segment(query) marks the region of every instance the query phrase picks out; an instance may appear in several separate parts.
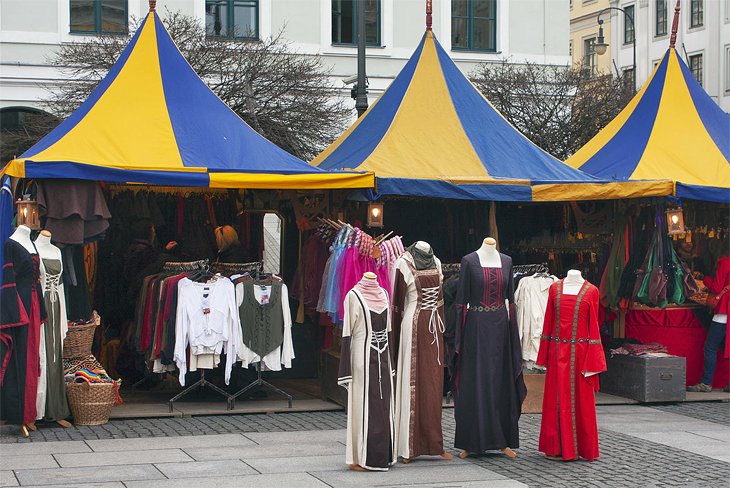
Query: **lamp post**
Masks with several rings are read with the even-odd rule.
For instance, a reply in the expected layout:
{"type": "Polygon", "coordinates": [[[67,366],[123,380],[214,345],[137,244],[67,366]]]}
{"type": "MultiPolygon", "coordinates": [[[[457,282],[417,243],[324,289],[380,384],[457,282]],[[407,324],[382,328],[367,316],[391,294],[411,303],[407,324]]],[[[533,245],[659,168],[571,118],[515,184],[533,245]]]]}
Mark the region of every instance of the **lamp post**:
{"type": "Polygon", "coordinates": [[[600,11],[597,16],[597,21],[599,26],[599,30],[596,42],[594,44],[596,54],[601,55],[605,54],[609,45],[605,40],[603,29],[603,21],[600,16],[607,11],[612,10],[616,10],[621,11],[630,22],[632,27],[633,35],[632,45],[633,47],[633,83],[636,92],[636,81],[637,77],[636,66],[636,33],[634,20],[632,16],[623,9],[618,7],[607,7],[600,11]]]}
{"type": "Polygon", "coordinates": [[[358,113],[358,117],[362,116],[368,108],[367,90],[366,81],[366,24],[365,19],[366,13],[365,4],[366,0],[356,0],[357,14],[357,73],[357,83],[353,90],[353,97],[356,101],[355,107],[358,113]]]}

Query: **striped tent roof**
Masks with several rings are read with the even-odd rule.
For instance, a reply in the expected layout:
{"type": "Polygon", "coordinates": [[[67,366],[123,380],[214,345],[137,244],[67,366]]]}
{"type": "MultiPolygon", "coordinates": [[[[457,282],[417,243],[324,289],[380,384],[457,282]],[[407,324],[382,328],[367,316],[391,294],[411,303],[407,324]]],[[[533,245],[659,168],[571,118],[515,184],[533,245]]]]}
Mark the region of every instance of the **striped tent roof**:
{"type": "Polygon", "coordinates": [[[322,171],[286,152],[257,133],[212,92],[187,63],[155,12],[150,11],[124,51],[100,84],[84,103],[54,130],[5,168],[4,172],[17,177],[42,178],[70,178],[183,186],[295,189],[316,188],[371,188],[375,182],[372,174],[322,171]]]}
{"type": "Polygon", "coordinates": [[[600,178],[624,181],[651,179],[667,179],[676,183],[676,196],[709,201],[730,203],[730,119],[701,87],[674,48],[670,48],[656,67],[649,80],[620,114],[582,148],[565,162],[571,166],[600,178]]]}
{"type": "Polygon", "coordinates": [[[386,91],[352,127],[312,161],[314,165],[326,169],[351,169],[376,172],[378,195],[403,195],[466,199],[482,199],[510,201],[593,199],[668,193],[667,184],[654,182],[636,185],[606,183],[564,164],[535,145],[510,124],[466,78],[439,43],[431,31],[427,30],[413,55],[386,91]]]}

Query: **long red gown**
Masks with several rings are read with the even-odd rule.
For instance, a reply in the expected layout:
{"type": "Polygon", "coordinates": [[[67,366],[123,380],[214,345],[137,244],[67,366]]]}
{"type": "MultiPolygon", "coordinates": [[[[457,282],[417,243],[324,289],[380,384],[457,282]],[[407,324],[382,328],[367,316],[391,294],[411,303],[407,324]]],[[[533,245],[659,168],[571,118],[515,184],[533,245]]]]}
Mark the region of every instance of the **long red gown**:
{"type": "Polygon", "coordinates": [[[599,373],[606,370],[606,362],[600,339],[598,319],[599,290],[586,280],[577,295],[567,295],[562,292],[563,280],[551,284],[537,364],[547,367],[539,444],[539,450],[549,456],[560,456],[567,461],[580,457],[591,461],[599,457],[598,436],[595,403],[595,392],[599,390],[598,374],[586,376],[585,373],[599,373]]]}

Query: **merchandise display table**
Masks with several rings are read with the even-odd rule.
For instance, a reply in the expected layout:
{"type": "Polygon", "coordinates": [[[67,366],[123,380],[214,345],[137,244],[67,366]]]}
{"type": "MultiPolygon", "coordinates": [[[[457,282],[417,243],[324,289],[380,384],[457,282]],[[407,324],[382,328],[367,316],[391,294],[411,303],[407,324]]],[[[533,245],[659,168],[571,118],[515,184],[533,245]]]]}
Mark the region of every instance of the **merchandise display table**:
{"type": "MultiPolygon", "coordinates": [[[[702,374],[704,359],[704,344],[707,333],[698,315],[703,312],[704,306],[669,307],[662,309],[636,306],[627,312],[625,320],[625,337],[636,339],[643,343],[656,342],[666,346],[669,354],[686,358],[686,382],[688,386],[699,382],[702,374]]],[[[722,359],[724,352],[721,348],[718,352],[718,360],[713,382],[713,387],[722,388],[726,386],[730,377],[730,360],[722,359]]]]}

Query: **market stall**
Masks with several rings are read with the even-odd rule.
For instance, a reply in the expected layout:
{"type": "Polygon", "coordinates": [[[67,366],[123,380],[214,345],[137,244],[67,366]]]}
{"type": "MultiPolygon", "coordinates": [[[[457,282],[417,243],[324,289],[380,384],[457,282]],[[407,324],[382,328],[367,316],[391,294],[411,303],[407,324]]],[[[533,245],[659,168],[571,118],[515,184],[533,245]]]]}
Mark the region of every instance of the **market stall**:
{"type": "MultiPolygon", "coordinates": [[[[333,189],[371,188],[375,181],[371,172],[330,172],[315,168],[264,139],[215,96],[191,68],[173,42],[150,1],[150,11],[113,67],[88,99],[58,127],[2,170],[3,178],[15,177],[12,191],[18,199],[18,236],[6,242],[22,243],[20,237],[29,240],[24,252],[32,256],[38,229],[51,230],[44,237],[57,252],[64,270],[54,275],[53,289],[64,284],[67,319],[92,331],[100,321],[105,332],[96,334],[95,357],[89,358],[93,332],[66,366],[67,378],[71,367],[114,376],[127,365],[138,374],[166,371],[177,365],[181,384],[185,384],[185,369],[196,370],[194,358],[201,354],[196,369],[220,371],[221,379],[211,388],[227,383],[234,363],[244,362],[241,369],[267,361],[267,370],[291,366],[297,335],[290,332],[291,316],[287,287],[277,275],[286,275],[286,265],[293,269],[297,248],[294,202],[301,198],[336,201],[333,189]],[[259,347],[240,322],[239,308],[251,315],[262,301],[281,304],[282,337],[280,343],[259,347]],[[226,323],[214,344],[194,344],[196,335],[181,329],[194,329],[196,313],[216,313],[216,323],[226,323]],[[181,304],[167,300],[183,290],[170,286],[173,280],[186,281],[189,292],[203,286],[205,307],[183,313],[181,304]],[[102,314],[99,322],[93,317],[95,308],[102,314]],[[222,299],[231,310],[221,312],[222,299]],[[163,250],[157,243],[171,241],[163,250]],[[219,357],[227,351],[227,362],[219,357]]],[[[9,334],[36,334],[40,317],[24,321],[22,316],[2,315],[9,334]]],[[[6,273],[3,289],[3,313],[13,301],[13,277],[6,273]]],[[[6,381],[1,397],[9,398],[31,388],[11,392],[6,381]]],[[[2,357],[11,357],[4,331],[2,357]]],[[[40,346],[36,335],[27,349],[33,351],[40,346]]],[[[197,386],[212,386],[202,373],[197,386]]],[[[50,262],[40,261],[40,269],[50,269],[50,262]]],[[[232,390],[224,393],[232,408],[232,390]]],[[[22,420],[24,425],[36,414],[28,413],[22,420]]],[[[94,374],[83,377],[93,383],[94,374]]]]}
{"type": "MultiPolygon", "coordinates": [[[[713,276],[718,258],[727,253],[728,207],[730,200],[730,115],[724,113],[698,83],[674,47],[677,21],[676,16],[671,45],[645,85],[621,113],[579,151],[565,162],[569,165],[598,177],[627,182],[644,179],[669,179],[675,182],[676,196],[667,206],[671,222],[662,217],[661,234],[673,234],[670,245],[695,273],[713,276]]],[[[665,304],[647,303],[634,306],[630,301],[636,297],[624,293],[622,305],[615,300],[610,304],[623,310],[617,321],[617,335],[642,341],[657,342],[666,346],[669,353],[686,358],[686,384],[693,385],[699,381],[703,360],[703,345],[709,320],[707,308],[688,301],[676,301],[667,308],[665,304]]],[[[727,385],[730,363],[720,357],[712,385],[720,388],[727,385]]],[[[647,242],[639,249],[648,249],[647,242]]]]}

